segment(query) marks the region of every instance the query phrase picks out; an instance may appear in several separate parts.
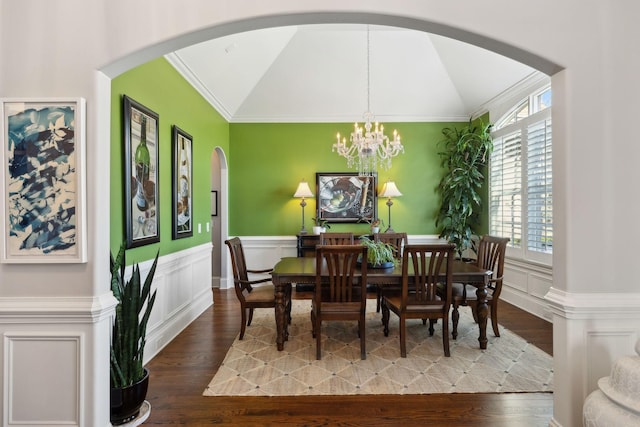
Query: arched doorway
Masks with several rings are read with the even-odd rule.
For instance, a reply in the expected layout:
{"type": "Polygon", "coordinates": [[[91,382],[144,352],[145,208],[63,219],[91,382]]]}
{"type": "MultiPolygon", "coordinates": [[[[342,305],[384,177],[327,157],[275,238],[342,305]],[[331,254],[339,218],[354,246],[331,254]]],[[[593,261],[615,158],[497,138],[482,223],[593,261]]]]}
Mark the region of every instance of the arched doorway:
{"type": "Polygon", "coordinates": [[[228,163],[224,152],[219,146],[214,149],[211,158],[211,224],[212,254],[212,286],[222,288],[228,287],[227,279],[229,276],[227,270],[227,253],[224,242],[228,237],[228,171],[228,163]]]}

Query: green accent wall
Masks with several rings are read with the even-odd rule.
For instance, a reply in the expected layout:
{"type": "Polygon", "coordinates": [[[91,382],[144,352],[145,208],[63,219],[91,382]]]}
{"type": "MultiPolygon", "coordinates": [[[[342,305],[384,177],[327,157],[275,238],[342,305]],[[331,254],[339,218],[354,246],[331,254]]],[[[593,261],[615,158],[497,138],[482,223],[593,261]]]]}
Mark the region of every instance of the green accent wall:
{"type": "Polygon", "coordinates": [[[123,117],[122,95],[127,95],[159,115],[159,184],[160,242],[127,250],[127,262],[139,262],[153,258],[159,249],[162,255],[179,251],[205,243],[210,242],[210,234],[206,232],[206,225],[210,220],[211,158],[216,145],[227,152],[229,145],[229,124],[164,58],[159,58],[135,68],[113,79],[111,89],[111,148],[110,241],[111,251],[115,253],[124,239],[124,188],[123,183],[124,165],[123,117]],[[171,175],[172,141],[172,127],[175,124],[193,137],[193,202],[193,237],[172,240],[172,179],[171,175]],[[202,224],[202,233],[198,233],[197,224],[202,224]]]}
{"type": "MultiPolygon", "coordinates": [[[[316,172],[355,172],[347,167],[346,159],[331,151],[337,132],[347,136],[353,127],[352,123],[290,124],[232,124],[229,129],[231,138],[229,169],[231,215],[229,219],[229,234],[234,235],[294,235],[301,229],[301,213],[300,200],[292,197],[300,180],[306,179],[315,195],[316,172]]],[[[435,220],[439,205],[439,196],[436,191],[442,172],[440,164],[438,142],[441,138],[441,129],[458,123],[384,123],[386,131],[391,134],[394,128],[399,129],[406,152],[394,158],[391,169],[378,171],[378,191],[382,190],[382,183],[391,178],[404,195],[394,199],[391,211],[391,222],[394,229],[412,234],[437,234],[435,220]]],[[[368,224],[331,224],[331,231],[342,231],[367,232],[368,224]]],[[[313,225],[311,218],[315,216],[316,203],[313,197],[305,207],[305,226],[310,232],[313,225]]],[[[378,198],[378,216],[388,225],[388,209],[386,199],[378,198]]]]}
{"type": "MultiPolygon", "coordinates": [[[[354,172],[346,166],[346,160],[331,150],[337,132],[349,136],[353,123],[229,123],[162,57],[135,68],[112,80],[110,245],[112,252],[116,252],[124,238],[124,159],[122,95],[126,95],[159,114],[160,243],[127,250],[127,262],[139,262],[153,258],[159,249],[162,255],[183,250],[211,241],[205,226],[210,219],[211,156],[215,148],[220,147],[227,155],[229,184],[229,236],[294,236],[301,229],[301,214],[300,199],[292,198],[299,181],[305,178],[315,195],[316,172],[354,172]],[[172,240],[172,183],[171,179],[172,127],[174,123],[193,136],[193,205],[194,237],[172,240]],[[197,232],[197,224],[202,224],[202,233],[197,232]]],[[[386,180],[394,180],[403,196],[394,199],[391,214],[393,229],[411,234],[439,234],[434,222],[439,206],[439,195],[436,189],[443,173],[438,152],[442,129],[464,123],[440,122],[436,123],[413,122],[409,123],[384,123],[388,135],[398,128],[406,152],[394,158],[391,169],[378,171],[378,192],[386,180]]],[[[331,231],[368,232],[368,224],[331,224],[331,231]]],[[[305,226],[311,233],[316,206],[315,197],[307,200],[305,211],[305,226]]],[[[388,209],[386,199],[378,198],[378,216],[388,227],[388,209]]],[[[484,205],[482,219],[486,229],[487,209],[484,205]]]]}

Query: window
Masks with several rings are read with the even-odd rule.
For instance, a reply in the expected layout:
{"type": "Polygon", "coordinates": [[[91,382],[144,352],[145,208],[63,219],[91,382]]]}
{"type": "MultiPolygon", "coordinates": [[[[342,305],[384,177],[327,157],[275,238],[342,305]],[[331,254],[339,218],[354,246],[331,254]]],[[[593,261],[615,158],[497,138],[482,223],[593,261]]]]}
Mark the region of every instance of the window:
{"type": "Polygon", "coordinates": [[[546,87],[521,101],[498,121],[492,134],[494,147],[490,160],[489,187],[490,233],[510,238],[509,247],[509,255],[550,264],[553,244],[552,199],[552,148],[551,105],[551,87],[546,87]]]}

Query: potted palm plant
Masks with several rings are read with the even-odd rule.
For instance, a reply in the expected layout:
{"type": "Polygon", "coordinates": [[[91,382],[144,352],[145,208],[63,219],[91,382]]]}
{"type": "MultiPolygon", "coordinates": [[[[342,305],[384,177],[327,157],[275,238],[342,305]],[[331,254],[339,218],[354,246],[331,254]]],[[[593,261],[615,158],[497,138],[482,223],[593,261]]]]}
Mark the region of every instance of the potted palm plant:
{"type": "Polygon", "coordinates": [[[441,227],[440,237],[445,238],[456,246],[456,252],[458,257],[462,258],[464,251],[473,246],[473,234],[477,235],[480,222],[479,215],[481,208],[481,198],[479,192],[485,179],[483,172],[490,154],[493,149],[492,139],[490,134],[491,124],[485,124],[480,120],[477,126],[470,120],[468,124],[461,128],[445,128],[441,131],[444,137],[440,143],[443,147],[443,151],[438,154],[441,156],[444,175],[439,184],[438,190],[441,196],[441,204],[436,221],[436,225],[441,227]]]}
{"type": "Polygon", "coordinates": [[[118,425],[131,421],[137,416],[146,396],[149,376],[148,370],[143,367],[143,356],[146,339],[146,328],[155,300],[157,291],[151,292],[151,285],[157,264],[159,253],[157,253],[151,268],[143,283],[141,282],[140,271],[138,264],[134,265],[131,277],[125,281],[125,243],[123,243],[116,257],[110,256],[111,284],[112,293],[118,301],[112,332],[110,354],[111,416],[111,424],[118,425]]]}

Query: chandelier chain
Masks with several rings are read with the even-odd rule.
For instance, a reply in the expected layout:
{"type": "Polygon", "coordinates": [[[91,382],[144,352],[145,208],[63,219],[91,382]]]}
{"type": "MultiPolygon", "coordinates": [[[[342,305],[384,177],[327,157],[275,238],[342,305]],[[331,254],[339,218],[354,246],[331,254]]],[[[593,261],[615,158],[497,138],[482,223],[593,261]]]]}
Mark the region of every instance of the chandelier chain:
{"type": "Polygon", "coordinates": [[[366,50],[367,58],[367,111],[369,112],[371,111],[370,102],[370,32],[369,25],[367,25],[367,52],[366,50]]]}
{"type": "Polygon", "coordinates": [[[368,24],[366,37],[367,47],[366,57],[367,61],[367,110],[364,114],[364,129],[356,122],[350,136],[349,147],[345,138],[341,138],[338,132],[337,137],[337,142],[333,144],[332,150],[347,159],[347,167],[357,167],[360,176],[371,176],[377,173],[378,166],[388,170],[391,166],[391,159],[405,150],[395,129],[392,140],[384,134],[384,126],[378,123],[372,124],[374,117],[370,105],[370,28],[368,24]]]}

